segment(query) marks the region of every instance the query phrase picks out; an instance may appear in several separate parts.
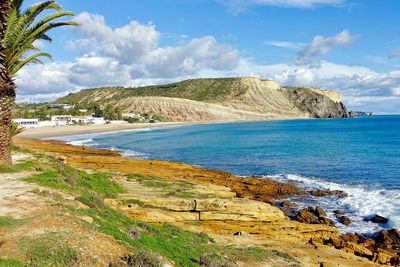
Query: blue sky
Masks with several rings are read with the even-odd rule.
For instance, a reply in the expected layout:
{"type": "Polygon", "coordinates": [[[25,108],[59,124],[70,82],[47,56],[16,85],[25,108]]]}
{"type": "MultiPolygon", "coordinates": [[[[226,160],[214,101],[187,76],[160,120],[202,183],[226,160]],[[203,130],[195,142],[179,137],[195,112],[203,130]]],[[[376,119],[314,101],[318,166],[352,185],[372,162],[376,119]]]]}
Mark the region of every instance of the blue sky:
{"type": "MultiPolygon", "coordinates": [[[[57,0],[65,9],[76,13],[75,19],[82,27],[58,29],[49,34],[55,41],[51,44],[38,41],[37,46],[53,55],[54,60],[43,65],[31,65],[19,73],[16,80],[19,87],[17,101],[47,101],[81,89],[112,85],[135,87],[143,85],[173,82],[190,78],[240,76],[254,76],[265,79],[272,79],[284,86],[308,86],[341,91],[345,103],[352,110],[369,110],[384,113],[400,113],[400,11],[400,1],[394,0],[231,0],[154,0],[139,1],[125,0],[107,1],[57,0]]],[[[25,6],[38,2],[30,0],[25,2],[25,6]]]]}

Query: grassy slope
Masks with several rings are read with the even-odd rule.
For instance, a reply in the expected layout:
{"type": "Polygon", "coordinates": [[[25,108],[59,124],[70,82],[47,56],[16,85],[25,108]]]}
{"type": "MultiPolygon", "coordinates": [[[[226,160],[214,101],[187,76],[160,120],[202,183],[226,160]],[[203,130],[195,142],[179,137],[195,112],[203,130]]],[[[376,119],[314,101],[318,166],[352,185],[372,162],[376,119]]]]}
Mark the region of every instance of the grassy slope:
{"type": "MultiPolygon", "coordinates": [[[[93,218],[93,223],[82,223],[82,227],[88,231],[94,231],[106,234],[111,236],[131,252],[121,258],[130,266],[161,266],[160,255],[176,263],[176,266],[197,266],[201,265],[210,266],[221,266],[237,261],[253,262],[262,261],[272,257],[287,259],[290,265],[297,265],[296,261],[288,254],[256,247],[248,248],[216,245],[206,234],[184,231],[169,224],[155,225],[133,220],[104,204],[103,198],[116,198],[118,194],[125,191],[114,180],[113,173],[100,173],[92,170],[88,171],[78,170],[65,165],[50,157],[36,154],[35,161],[28,161],[17,165],[12,168],[0,168],[0,173],[11,173],[25,171],[34,171],[38,173],[23,180],[38,184],[45,187],[52,188],[75,195],[77,200],[90,208],[79,208],[72,206],[59,194],[53,201],[63,209],[76,216],[87,216],[93,218]]],[[[79,251],[68,246],[65,234],[52,232],[35,238],[23,238],[19,243],[19,250],[24,256],[30,266],[79,266],[79,251]]],[[[23,224],[29,223],[29,219],[18,220],[8,217],[0,217],[0,230],[16,228],[23,224]]],[[[0,266],[23,266],[25,264],[17,260],[0,258],[0,266]]],[[[137,179],[145,183],[151,183],[149,187],[154,187],[154,178],[135,175],[129,175],[126,179],[137,179]]],[[[51,195],[43,191],[37,191],[36,193],[51,200],[51,195]]],[[[160,178],[155,182],[160,181],[166,184],[166,179],[160,178]]],[[[165,186],[159,182],[156,186],[165,186]]]]}
{"type": "Polygon", "coordinates": [[[149,86],[137,88],[108,87],[93,89],[86,89],[74,94],[71,94],[56,101],[58,103],[65,103],[69,104],[80,103],[86,104],[90,103],[89,99],[93,93],[100,91],[117,93],[112,96],[112,100],[121,100],[127,97],[144,96],[152,96],[167,97],[180,98],[198,101],[215,101],[231,99],[239,96],[245,93],[247,89],[242,86],[238,82],[239,78],[221,78],[217,79],[202,79],[188,80],[177,83],[154,86],[149,86]]]}

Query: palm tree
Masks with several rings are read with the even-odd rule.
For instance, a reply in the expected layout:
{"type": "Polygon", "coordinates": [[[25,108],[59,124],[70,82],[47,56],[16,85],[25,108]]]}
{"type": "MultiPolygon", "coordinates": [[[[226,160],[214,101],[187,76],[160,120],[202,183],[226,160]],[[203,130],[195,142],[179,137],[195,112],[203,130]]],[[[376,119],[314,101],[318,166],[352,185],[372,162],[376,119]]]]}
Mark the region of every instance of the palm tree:
{"type": "Polygon", "coordinates": [[[10,138],[10,134],[9,129],[11,117],[12,107],[12,103],[15,97],[15,86],[7,71],[6,62],[6,50],[4,44],[4,38],[7,27],[7,15],[9,11],[10,4],[9,0],[5,0],[0,3],[0,164],[11,164],[10,138]]]}
{"type": "Polygon", "coordinates": [[[21,7],[24,0],[1,0],[0,9],[0,108],[0,164],[11,164],[10,138],[9,131],[13,106],[15,99],[15,92],[16,86],[12,80],[21,68],[32,63],[42,63],[39,57],[43,56],[51,59],[51,55],[41,51],[35,46],[34,42],[38,40],[44,40],[50,42],[53,40],[46,34],[49,30],[62,26],[78,26],[77,22],[67,21],[54,21],[65,16],[73,16],[73,12],[62,11],[62,7],[55,0],[45,1],[31,6],[21,14],[21,7]],[[37,17],[47,10],[52,10],[56,12],[39,19],[37,17]]]}

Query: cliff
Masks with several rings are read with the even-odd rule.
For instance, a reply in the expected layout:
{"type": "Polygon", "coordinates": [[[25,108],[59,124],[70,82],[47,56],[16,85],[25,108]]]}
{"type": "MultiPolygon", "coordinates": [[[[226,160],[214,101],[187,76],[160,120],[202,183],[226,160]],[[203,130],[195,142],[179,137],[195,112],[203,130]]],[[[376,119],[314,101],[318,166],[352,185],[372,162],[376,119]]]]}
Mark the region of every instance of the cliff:
{"type": "Polygon", "coordinates": [[[77,104],[84,106],[96,103],[104,107],[110,105],[121,108],[124,113],[145,113],[161,115],[165,118],[172,121],[228,121],[251,120],[294,119],[319,118],[346,118],[350,116],[345,106],[341,101],[340,93],[308,87],[282,87],[274,81],[264,80],[249,77],[245,78],[200,79],[188,80],[173,84],[135,88],[109,87],[94,89],[86,89],[74,94],[71,94],[56,101],[56,103],[77,104]]]}

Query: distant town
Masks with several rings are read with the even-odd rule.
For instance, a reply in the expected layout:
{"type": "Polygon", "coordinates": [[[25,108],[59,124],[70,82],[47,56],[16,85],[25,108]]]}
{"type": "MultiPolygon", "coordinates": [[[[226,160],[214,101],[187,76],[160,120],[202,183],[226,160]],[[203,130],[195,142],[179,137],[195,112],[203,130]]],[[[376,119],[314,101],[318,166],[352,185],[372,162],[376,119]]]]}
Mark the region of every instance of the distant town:
{"type": "Polygon", "coordinates": [[[98,105],[93,105],[85,109],[81,107],[67,104],[18,104],[15,109],[12,121],[22,127],[27,128],[31,128],[53,126],[78,125],[93,124],[113,124],[136,123],[153,123],[163,120],[160,116],[149,114],[121,113],[120,109],[109,106],[105,107],[101,107],[98,105]]]}

